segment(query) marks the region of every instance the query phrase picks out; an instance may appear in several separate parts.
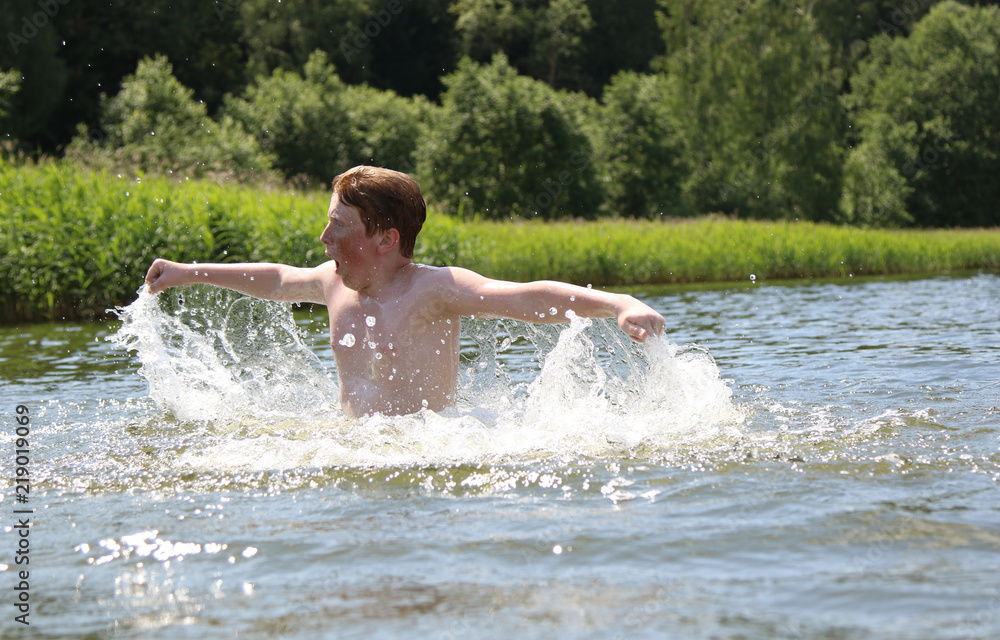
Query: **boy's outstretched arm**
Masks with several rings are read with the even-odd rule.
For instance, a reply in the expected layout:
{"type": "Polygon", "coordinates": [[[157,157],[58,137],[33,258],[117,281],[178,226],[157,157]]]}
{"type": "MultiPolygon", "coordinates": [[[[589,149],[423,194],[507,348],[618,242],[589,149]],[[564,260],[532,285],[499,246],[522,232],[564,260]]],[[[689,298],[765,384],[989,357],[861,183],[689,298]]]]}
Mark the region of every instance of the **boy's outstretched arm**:
{"type": "Polygon", "coordinates": [[[309,302],[325,304],[323,278],[325,270],[332,269],[335,264],[331,261],[314,268],[300,268],[287,265],[266,263],[207,264],[184,264],[157,258],[152,264],[145,278],[150,293],[155,294],[172,287],[199,284],[208,284],[233,290],[263,299],[290,302],[309,302]]]}
{"type": "Polygon", "coordinates": [[[582,317],[615,317],[622,331],[641,343],[648,337],[663,335],[665,320],[662,315],[630,295],[606,292],[555,281],[543,281],[517,283],[490,279],[468,270],[459,268],[448,268],[447,273],[451,291],[444,294],[451,310],[459,315],[482,317],[504,317],[538,323],[553,323],[566,322],[566,311],[570,310],[582,317]]]}

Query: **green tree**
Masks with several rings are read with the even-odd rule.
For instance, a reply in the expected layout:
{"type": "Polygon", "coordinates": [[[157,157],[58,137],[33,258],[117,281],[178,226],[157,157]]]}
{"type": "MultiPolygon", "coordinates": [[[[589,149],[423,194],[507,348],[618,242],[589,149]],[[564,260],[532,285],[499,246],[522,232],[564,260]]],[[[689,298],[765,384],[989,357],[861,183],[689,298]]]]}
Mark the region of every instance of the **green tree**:
{"type": "Polygon", "coordinates": [[[192,90],[184,86],[173,76],[171,63],[163,56],[141,60],[135,73],[125,78],[119,93],[112,98],[102,98],[101,125],[107,136],[102,141],[88,139],[86,128],[82,127],[68,152],[71,157],[86,158],[157,173],[170,171],[201,175],[207,173],[229,175],[245,178],[270,169],[271,159],[261,151],[256,141],[233,118],[223,117],[218,123],[208,117],[205,105],[194,99],[192,90]]]}
{"type": "Polygon", "coordinates": [[[680,184],[685,172],[681,141],[668,106],[667,81],[661,76],[623,72],[615,76],[605,89],[601,106],[597,113],[594,136],[598,155],[598,167],[607,197],[607,206],[610,214],[631,217],[651,217],[659,215],[682,215],[680,184]]]}
{"type": "Polygon", "coordinates": [[[663,55],[665,50],[663,38],[656,20],[657,0],[629,0],[625,2],[609,2],[605,0],[589,0],[587,4],[594,24],[583,39],[574,65],[567,70],[568,79],[573,82],[566,84],[567,88],[583,90],[590,96],[599,96],[614,75],[622,71],[650,72],[653,60],[663,55]]]}
{"type": "Polygon", "coordinates": [[[738,212],[752,217],[827,220],[835,218],[840,187],[845,125],[838,97],[843,75],[833,64],[828,42],[818,33],[813,16],[792,0],[762,2],[719,0],[662,0],[665,11],[660,18],[668,53],[659,65],[669,80],[669,102],[684,140],[684,151],[691,170],[682,187],[687,207],[695,211],[738,212]]]}
{"type": "Polygon", "coordinates": [[[302,184],[323,184],[341,172],[357,164],[373,164],[406,171],[413,171],[415,149],[425,120],[433,107],[423,98],[408,99],[363,85],[350,86],[343,83],[322,51],[316,51],[305,66],[303,75],[280,69],[250,85],[242,97],[228,99],[224,112],[238,121],[256,136],[262,148],[276,157],[276,165],[288,177],[302,184]]]}
{"type": "Polygon", "coordinates": [[[365,79],[362,70],[371,57],[370,37],[363,30],[366,24],[372,20],[372,13],[385,9],[386,0],[288,0],[278,3],[273,0],[228,0],[236,9],[240,33],[247,53],[246,69],[248,80],[260,76],[265,76],[280,68],[292,72],[303,72],[306,64],[316,50],[323,51],[339,68],[358,71],[358,77],[350,79],[357,81],[365,79]]]}
{"type": "MultiPolygon", "coordinates": [[[[198,99],[204,101],[213,116],[225,93],[238,91],[243,87],[245,61],[233,13],[225,10],[242,0],[104,0],[100,2],[29,0],[33,19],[43,7],[51,15],[51,53],[65,69],[64,85],[49,111],[39,111],[36,117],[45,117],[30,138],[30,144],[51,153],[75,136],[77,123],[85,122],[94,137],[105,135],[99,129],[101,95],[115,90],[126,76],[134,73],[140,59],[162,54],[172,61],[174,74],[181,83],[193,90],[198,99]]],[[[39,90],[52,91],[58,87],[59,77],[47,71],[36,86],[25,85],[25,90],[39,100],[39,90]]],[[[26,81],[31,76],[27,67],[12,65],[25,71],[26,81]]],[[[5,0],[4,14],[13,0],[5,0]]]]}
{"type": "MultiPolygon", "coordinates": [[[[13,97],[16,95],[20,87],[21,79],[21,75],[17,70],[5,71],[0,70],[0,122],[3,122],[9,115],[13,97]]],[[[7,133],[0,131],[0,134],[7,133]]]]}
{"type": "Polygon", "coordinates": [[[949,0],[937,5],[914,26],[908,38],[892,38],[887,34],[871,39],[871,52],[852,79],[853,92],[847,98],[860,142],[847,154],[842,211],[844,221],[869,225],[969,226],[996,225],[1000,220],[1000,132],[1000,10],[996,7],[968,7],[949,0]]]}
{"type": "Polygon", "coordinates": [[[457,16],[456,29],[461,39],[461,52],[477,61],[485,61],[502,52],[521,72],[546,81],[552,86],[562,86],[562,76],[572,75],[572,67],[564,71],[565,63],[579,55],[584,36],[594,25],[586,0],[456,0],[449,10],[457,16]]]}
{"type": "Polygon", "coordinates": [[[0,69],[17,69],[20,73],[20,90],[11,98],[5,133],[33,151],[37,144],[53,149],[57,140],[50,129],[52,117],[66,97],[68,71],[66,64],[60,57],[60,44],[55,24],[49,12],[43,11],[36,0],[4,0],[3,9],[0,13],[0,33],[3,37],[3,44],[0,48],[0,69]]]}
{"type": "Polygon", "coordinates": [[[587,99],[582,96],[557,92],[543,82],[519,75],[501,53],[488,65],[479,65],[468,59],[461,61],[457,71],[445,78],[446,91],[442,98],[442,110],[432,123],[419,148],[417,173],[423,188],[436,205],[452,210],[494,218],[537,216],[548,218],[572,216],[594,217],[603,199],[594,169],[592,144],[584,132],[583,115],[587,99]]]}

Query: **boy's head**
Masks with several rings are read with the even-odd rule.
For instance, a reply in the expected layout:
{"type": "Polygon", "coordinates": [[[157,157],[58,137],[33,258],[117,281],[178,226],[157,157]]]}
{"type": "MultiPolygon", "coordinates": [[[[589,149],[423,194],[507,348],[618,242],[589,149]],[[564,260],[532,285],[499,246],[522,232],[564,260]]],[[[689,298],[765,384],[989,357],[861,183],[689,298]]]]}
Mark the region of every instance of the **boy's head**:
{"type": "Polygon", "coordinates": [[[368,235],[394,228],[400,233],[400,255],[412,259],[417,236],[426,218],[426,205],[415,180],[406,174],[388,169],[368,166],[357,166],[337,176],[333,181],[333,193],[339,195],[340,201],[357,209],[368,235]]]}

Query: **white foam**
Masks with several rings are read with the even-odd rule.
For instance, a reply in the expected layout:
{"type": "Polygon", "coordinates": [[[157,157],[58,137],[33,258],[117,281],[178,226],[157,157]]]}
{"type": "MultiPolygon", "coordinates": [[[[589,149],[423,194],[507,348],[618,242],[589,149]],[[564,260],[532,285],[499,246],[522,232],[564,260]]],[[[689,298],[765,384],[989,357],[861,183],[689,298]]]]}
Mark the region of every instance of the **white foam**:
{"type": "Polygon", "coordinates": [[[571,459],[581,456],[630,456],[739,434],[744,415],[731,399],[732,392],[707,350],[693,345],[678,346],[665,338],[651,339],[641,346],[626,339],[612,322],[574,318],[560,329],[500,321],[463,324],[463,352],[476,352],[464,365],[458,407],[439,413],[425,410],[411,416],[346,419],[338,407],[336,384],[302,339],[288,307],[221,293],[152,296],[142,291],[135,302],[119,312],[124,324],[112,340],[120,346],[135,350],[154,401],[181,421],[207,421],[215,437],[197,450],[191,449],[177,457],[184,467],[203,469],[257,470],[308,467],[514,462],[542,458],[571,459]],[[535,348],[535,357],[509,355],[513,344],[535,348]]]}

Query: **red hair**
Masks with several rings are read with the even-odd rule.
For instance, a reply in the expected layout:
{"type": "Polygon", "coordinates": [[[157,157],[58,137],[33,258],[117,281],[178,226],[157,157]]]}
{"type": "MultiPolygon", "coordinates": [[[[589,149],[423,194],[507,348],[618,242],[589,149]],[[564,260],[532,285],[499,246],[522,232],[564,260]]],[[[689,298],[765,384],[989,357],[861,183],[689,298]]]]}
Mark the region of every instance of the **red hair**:
{"type": "Polygon", "coordinates": [[[403,257],[412,258],[417,236],[426,218],[426,203],[415,180],[405,173],[377,167],[357,166],[337,176],[333,181],[333,192],[338,195],[342,202],[357,209],[368,236],[394,227],[400,234],[400,252],[403,257]]]}

